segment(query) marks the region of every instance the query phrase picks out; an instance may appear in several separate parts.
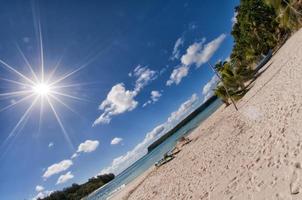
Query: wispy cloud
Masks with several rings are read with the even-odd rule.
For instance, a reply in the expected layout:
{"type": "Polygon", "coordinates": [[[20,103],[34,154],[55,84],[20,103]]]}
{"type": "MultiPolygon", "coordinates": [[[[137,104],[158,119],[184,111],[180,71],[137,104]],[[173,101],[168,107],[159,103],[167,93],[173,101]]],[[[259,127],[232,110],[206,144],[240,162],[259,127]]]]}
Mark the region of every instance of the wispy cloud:
{"type": "Polygon", "coordinates": [[[80,155],[76,153],[74,153],[71,157],[71,159],[74,159],[78,157],[80,155]]]}
{"type": "Polygon", "coordinates": [[[49,148],[53,147],[54,145],[53,141],[52,143],[51,141],[48,145],[49,148]]]}
{"type": "Polygon", "coordinates": [[[170,78],[166,83],[167,86],[169,86],[173,84],[174,82],[177,86],[181,81],[182,79],[188,75],[189,67],[187,66],[180,66],[182,67],[178,67],[173,70],[170,76],[170,78]]]}
{"type": "Polygon", "coordinates": [[[116,137],[112,139],[111,144],[112,145],[116,145],[122,142],[124,140],[122,138],[116,137]]]}
{"type": "Polygon", "coordinates": [[[217,76],[215,75],[214,75],[209,82],[205,85],[204,86],[202,90],[202,94],[204,97],[203,102],[207,101],[214,93],[214,90],[219,80],[217,76]]]}
{"type": "Polygon", "coordinates": [[[134,91],[138,92],[145,86],[157,78],[157,72],[148,68],[149,67],[144,67],[139,65],[139,66],[136,67],[133,72],[133,76],[137,78],[135,83],[135,87],[134,91]]]}
{"type": "Polygon", "coordinates": [[[184,39],[185,38],[181,37],[177,39],[174,45],[174,46],[173,50],[172,55],[170,58],[171,60],[175,60],[180,58],[180,48],[184,43],[184,39]]]}
{"type": "Polygon", "coordinates": [[[146,135],[143,141],[137,145],[132,150],[121,156],[114,159],[109,167],[106,168],[101,171],[100,174],[111,173],[119,174],[117,173],[119,173],[128,167],[146,153],[146,148],[153,140],[157,136],[162,133],[164,129],[164,125],[159,125],[161,126],[158,126],[148,133],[146,135]]]}
{"type": "Polygon", "coordinates": [[[238,12],[235,11],[233,17],[231,18],[232,26],[234,26],[237,22],[237,18],[238,12]]]}
{"type": "Polygon", "coordinates": [[[151,90],[151,95],[150,100],[149,100],[143,104],[143,107],[148,106],[146,105],[151,104],[157,102],[162,95],[161,92],[157,91],[158,90],[153,90],[152,92],[151,90]]]}
{"type": "Polygon", "coordinates": [[[37,191],[35,192],[40,192],[44,190],[44,187],[40,185],[37,185],[35,189],[37,191]]]}
{"type": "Polygon", "coordinates": [[[58,179],[56,184],[59,185],[57,184],[62,184],[68,181],[69,180],[73,179],[74,177],[74,176],[71,172],[70,170],[69,172],[68,172],[65,174],[61,175],[58,179]]]}
{"type": "Polygon", "coordinates": [[[49,166],[43,175],[43,179],[44,177],[45,179],[50,177],[55,174],[57,174],[66,170],[70,168],[73,164],[72,160],[64,160],[58,163],[52,164],[54,165],[49,166]]]}
{"type": "Polygon", "coordinates": [[[117,174],[121,172],[132,164],[137,160],[147,153],[147,149],[148,145],[149,145],[163,134],[170,129],[177,123],[181,120],[189,113],[196,108],[198,100],[197,94],[193,94],[189,99],[180,105],[180,106],[175,112],[171,113],[170,117],[168,118],[166,122],[157,126],[152,130],[146,134],[145,138],[131,150],[129,151],[125,154],[121,156],[114,159],[109,167],[106,168],[101,171],[100,174],[108,173],[111,172],[117,174]]]}
{"type": "Polygon", "coordinates": [[[52,191],[44,190],[46,191],[42,191],[38,192],[38,194],[34,197],[31,199],[34,200],[42,199],[48,196],[52,193],[54,192],[52,191]]]}
{"type": "Polygon", "coordinates": [[[197,102],[198,98],[197,94],[193,94],[190,99],[189,99],[183,103],[181,105],[177,110],[171,113],[167,121],[169,123],[177,122],[180,121],[183,116],[188,114],[188,111],[191,111],[193,107],[194,109],[194,104],[197,102]]]}

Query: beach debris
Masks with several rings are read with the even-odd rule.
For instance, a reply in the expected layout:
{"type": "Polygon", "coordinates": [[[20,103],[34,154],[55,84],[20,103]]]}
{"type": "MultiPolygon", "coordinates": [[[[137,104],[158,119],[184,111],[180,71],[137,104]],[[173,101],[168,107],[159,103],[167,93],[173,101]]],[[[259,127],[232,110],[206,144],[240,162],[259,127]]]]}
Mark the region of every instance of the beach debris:
{"type": "Polygon", "coordinates": [[[183,137],[180,138],[177,143],[175,147],[170,151],[164,154],[163,158],[157,162],[155,164],[156,167],[163,166],[161,165],[165,164],[175,158],[176,153],[177,154],[181,151],[182,147],[191,142],[192,141],[188,138],[183,136],[183,137]]]}
{"type": "Polygon", "coordinates": [[[181,148],[187,144],[191,142],[191,140],[187,137],[183,137],[185,136],[181,137],[178,141],[176,145],[176,147],[181,148]]]}
{"type": "Polygon", "coordinates": [[[176,145],[175,146],[172,150],[173,151],[171,151],[173,155],[175,155],[179,153],[181,151],[182,147],[191,142],[191,141],[193,141],[188,138],[183,136],[184,137],[182,137],[178,140],[176,145]]]}
{"type": "Polygon", "coordinates": [[[156,167],[159,167],[165,164],[175,158],[175,156],[173,154],[169,153],[165,153],[163,158],[157,162],[155,164],[156,167]]]}

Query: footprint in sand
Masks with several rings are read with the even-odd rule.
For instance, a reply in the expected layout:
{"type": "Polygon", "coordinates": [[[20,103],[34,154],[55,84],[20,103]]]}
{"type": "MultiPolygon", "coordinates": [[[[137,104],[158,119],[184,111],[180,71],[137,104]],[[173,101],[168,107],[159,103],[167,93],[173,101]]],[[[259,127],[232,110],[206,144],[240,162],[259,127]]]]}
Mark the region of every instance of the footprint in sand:
{"type": "Polygon", "coordinates": [[[295,195],[299,193],[300,191],[301,186],[300,184],[300,180],[299,176],[300,178],[301,165],[298,161],[295,165],[295,167],[292,177],[290,184],[290,191],[292,195],[295,195]]]}

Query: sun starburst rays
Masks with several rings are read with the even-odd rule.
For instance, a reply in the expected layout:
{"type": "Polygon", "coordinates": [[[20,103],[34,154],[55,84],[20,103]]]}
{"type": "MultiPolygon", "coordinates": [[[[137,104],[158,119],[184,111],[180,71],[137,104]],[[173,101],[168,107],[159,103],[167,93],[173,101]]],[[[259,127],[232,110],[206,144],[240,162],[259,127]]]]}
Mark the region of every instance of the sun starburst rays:
{"type": "Polygon", "coordinates": [[[12,85],[14,87],[9,87],[6,91],[0,94],[0,100],[11,99],[18,98],[4,107],[0,108],[0,112],[13,108],[18,105],[21,105],[27,101],[32,99],[31,103],[8,135],[8,136],[1,146],[5,145],[8,140],[13,137],[25,122],[34,108],[40,109],[39,113],[39,131],[43,120],[43,114],[46,106],[48,106],[52,112],[70,148],[74,148],[59,113],[55,103],[53,101],[57,102],[69,110],[75,112],[71,107],[64,102],[64,98],[67,98],[79,101],[87,101],[87,100],[70,93],[68,93],[68,89],[72,87],[77,87],[81,84],[64,84],[63,82],[74,74],[81,70],[85,66],[82,66],[66,74],[61,77],[55,78],[55,72],[58,67],[60,62],[53,66],[53,70],[47,75],[45,72],[44,53],[42,40],[40,40],[40,56],[41,54],[40,63],[40,75],[34,71],[34,69],[19,46],[17,44],[17,48],[27,67],[32,76],[30,77],[24,73],[20,72],[17,68],[0,59],[0,67],[4,68],[15,75],[19,79],[0,78],[0,81],[4,81],[12,85]],[[40,105],[38,105],[40,101],[40,105]]]}

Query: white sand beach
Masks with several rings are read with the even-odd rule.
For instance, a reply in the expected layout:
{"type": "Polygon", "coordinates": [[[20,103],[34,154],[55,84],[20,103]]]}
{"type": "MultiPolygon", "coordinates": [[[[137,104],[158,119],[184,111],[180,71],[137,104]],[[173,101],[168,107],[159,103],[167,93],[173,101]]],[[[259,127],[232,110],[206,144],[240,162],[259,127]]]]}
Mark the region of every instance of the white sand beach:
{"type": "Polygon", "coordinates": [[[214,114],[205,121],[189,136],[193,141],[184,147],[175,159],[157,169],[152,168],[140,177],[128,185],[111,199],[152,200],[183,200],[187,199],[218,200],[302,200],[302,194],[302,29],[292,36],[264,67],[265,71],[253,84],[252,88],[238,103],[239,110],[237,113],[232,105],[220,107],[214,114]]]}

